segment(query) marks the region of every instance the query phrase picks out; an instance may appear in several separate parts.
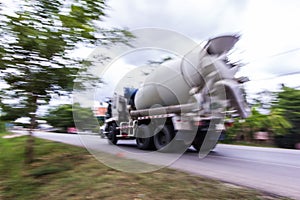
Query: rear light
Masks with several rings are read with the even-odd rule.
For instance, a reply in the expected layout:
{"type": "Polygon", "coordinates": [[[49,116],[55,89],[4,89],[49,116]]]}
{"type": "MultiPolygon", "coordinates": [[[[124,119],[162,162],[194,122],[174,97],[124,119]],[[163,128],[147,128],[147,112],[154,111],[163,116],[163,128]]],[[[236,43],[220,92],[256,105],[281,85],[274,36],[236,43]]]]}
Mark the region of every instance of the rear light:
{"type": "Polygon", "coordinates": [[[203,122],[201,121],[195,121],[194,124],[196,126],[202,126],[203,124],[203,122]]]}

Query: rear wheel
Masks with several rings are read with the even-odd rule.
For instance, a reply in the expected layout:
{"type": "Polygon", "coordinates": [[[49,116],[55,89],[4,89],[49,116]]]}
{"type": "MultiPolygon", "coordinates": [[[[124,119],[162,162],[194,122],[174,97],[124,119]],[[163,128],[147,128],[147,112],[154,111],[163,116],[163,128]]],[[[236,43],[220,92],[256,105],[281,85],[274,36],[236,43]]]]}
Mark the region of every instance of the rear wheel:
{"type": "Polygon", "coordinates": [[[206,130],[204,131],[202,131],[198,130],[197,134],[192,144],[193,148],[198,152],[199,152],[202,145],[206,136],[207,132],[206,130]]]}
{"type": "Polygon", "coordinates": [[[107,136],[109,144],[113,144],[116,145],[118,140],[116,136],[117,135],[117,131],[116,126],[115,124],[110,124],[108,128],[108,132],[107,136]]]}
{"type": "Polygon", "coordinates": [[[194,144],[192,145],[193,147],[196,151],[197,152],[199,152],[201,147],[202,146],[198,144],[194,144]]]}
{"type": "Polygon", "coordinates": [[[201,147],[204,152],[213,150],[216,146],[218,142],[218,138],[214,137],[219,134],[216,132],[210,132],[209,134],[209,138],[205,139],[207,134],[208,134],[208,131],[198,131],[198,132],[192,144],[193,148],[198,152],[200,151],[201,147]],[[205,141],[205,145],[204,143],[204,139],[205,141]]]}
{"type": "Polygon", "coordinates": [[[152,136],[151,138],[151,133],[149,127],[146,125],[140,125],[137,129],[136,141],[137,145],[138,148],[144,150],[148,149],[152,149],[154,147],[153,138],[152,136]]]}
{"type": "Polygon", "coordinates": [[[168,149],[167,145],[171,142],[174,137],[174,129],[172,125],[160,125],[162,126],[158,126],[155,132],[155,134],[153,138],[154,140],[154,144],[157,150],[168,150],[168,149]]]}

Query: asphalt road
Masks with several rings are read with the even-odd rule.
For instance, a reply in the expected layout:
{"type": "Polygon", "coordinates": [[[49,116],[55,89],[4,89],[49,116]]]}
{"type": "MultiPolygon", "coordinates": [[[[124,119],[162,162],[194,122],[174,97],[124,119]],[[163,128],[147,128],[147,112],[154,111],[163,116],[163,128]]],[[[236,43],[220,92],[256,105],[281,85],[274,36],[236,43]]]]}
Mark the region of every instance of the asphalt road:
{"type": "MultiPolygon", "coordinates": [[[[300,150],[293,150],[273,148],[248,147],[244,146],[228,145],[218,144],[214,151],[203,159],[199,159],[198,155],[194,150],[190,149],[174,162],[169,165],[168,167],[188,172],[194,174],[204,176],[238,185],[246,186],[267,192],[296,199],[300,199],[300,150]]],[[[86,145],[82,138],[77,135],[71,134],[58,134],[52,133],[36,132],[35,136],[42,138],[62,142],[74,145],[82,146],[86,145]]],[[[106,139],[102,139],[98,136],[89,135],[91,136],[85,136],[90,142],[89,148],[101,148],[101,150],[109,152],[112,146],[107,143],[106,139]]],[[[132,152],[137,154],[141,152],[141,150],[136,149],[134,141],[119,141],[119,146],[123,152],[132,152]]],[[[148,159],[138,159],[145,162],[148,159]]]]}

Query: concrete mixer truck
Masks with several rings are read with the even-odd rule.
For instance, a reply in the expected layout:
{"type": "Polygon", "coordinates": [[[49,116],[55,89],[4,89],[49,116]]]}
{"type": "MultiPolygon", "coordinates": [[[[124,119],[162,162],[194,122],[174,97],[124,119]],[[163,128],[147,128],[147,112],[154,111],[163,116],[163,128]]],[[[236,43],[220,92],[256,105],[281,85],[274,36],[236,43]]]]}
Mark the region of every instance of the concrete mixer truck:
{"type": "Polygon", "coordinates": [[[242,89],[242,83],[248,81],[248,77],[234,77],[239,68],[239,64],[230,62],[227,55],[239,39],[238,35],[225,35],[208,40],[205,46],[197,46],[181,58],[172,60],[164,63],[157,67],[145,79],[142,85],[138,88],[124,88],[124,94],[119,94],[115,93],[108,103],[109,104],[104,132],[108,139],[109,143],[116,144],[120,140],[135,139],[138,148],[145,150],[146,149],[169,150],[178,148],[177,144],[183,144],[185,149],[192,145],[198,152],[205,143],[212,149],[216,144],[221,134],[224,130],[224,126],[225,120],[235,115],[245,119],[249,115],[249,110],[246,104],[245,96],[242,89]]]}

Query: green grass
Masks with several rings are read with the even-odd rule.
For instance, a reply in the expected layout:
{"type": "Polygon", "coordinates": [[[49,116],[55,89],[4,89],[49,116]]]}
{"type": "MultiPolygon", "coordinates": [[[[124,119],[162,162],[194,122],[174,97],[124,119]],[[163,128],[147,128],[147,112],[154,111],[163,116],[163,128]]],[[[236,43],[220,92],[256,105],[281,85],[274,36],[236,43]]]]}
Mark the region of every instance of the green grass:
{"type": "Polygon", "coordinates": [[[35,160],[31,165],[25,166],[23,163],[23,150],[26,137],[22,137],[7,139],[3,139],[0,133],[1,154],[0,155],[0,199],[20,199],[24,200],[41,199],[45,200],[66,199],[100,199],[117,200],[130,199],[134,200],[149,199],[285,199],[264,194],[257,191],[231,185],[201,177],[194,176],[178,171],[165,168],[151,173],[137,174],[126,173],[114,170],[102,164],[89,155],[86,150],[81,148],[54,142],[38,139],[35,142],[35,160]]]}

